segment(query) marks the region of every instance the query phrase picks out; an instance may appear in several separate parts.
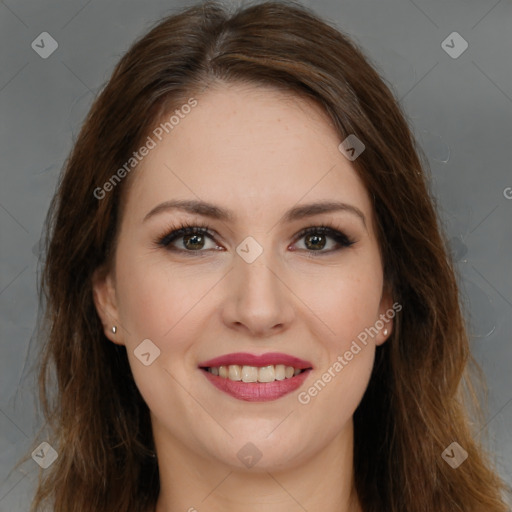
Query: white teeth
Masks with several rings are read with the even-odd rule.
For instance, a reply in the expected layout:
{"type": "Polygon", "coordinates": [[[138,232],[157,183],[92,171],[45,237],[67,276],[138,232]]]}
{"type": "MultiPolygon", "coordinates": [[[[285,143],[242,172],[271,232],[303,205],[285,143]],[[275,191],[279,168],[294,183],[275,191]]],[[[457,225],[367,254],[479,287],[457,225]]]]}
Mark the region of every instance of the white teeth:
{"type": "Polygon", "coordinates": [[[242,380],[241,369],[239,365],[231,365],[229,366],[228,377],[229,379],[234,381],[238,381],[242,380]]]}
{"type": "Polygon", "coordinates": [[[285,378],[285,365],[280,364],[275,366],[275,379],[278,380],[284,380],[285,378]]]}
{"type": "Polygon", "coordinates": [[[214,375],[234,381],[242,381],[247,383],[258,382],[264,383],[288,379],[300,374],[303,370],[279,364],[277,365],[270,365],[263,367],[233,365],[208,368],[208,371],[214,375]]]}
{"type": "Polygon", "coordinates": [[[258,381],[261,382],[273,382],[275,379],[275,370],[273,365],[259,368],[258,375],[258,381]]]}
{"type": "Polygon", "coordinates": [[[258,380],[258,368],[250,366],[243,366],[242,369],[242,381],[245,382],[257,382],[258,380]]]}

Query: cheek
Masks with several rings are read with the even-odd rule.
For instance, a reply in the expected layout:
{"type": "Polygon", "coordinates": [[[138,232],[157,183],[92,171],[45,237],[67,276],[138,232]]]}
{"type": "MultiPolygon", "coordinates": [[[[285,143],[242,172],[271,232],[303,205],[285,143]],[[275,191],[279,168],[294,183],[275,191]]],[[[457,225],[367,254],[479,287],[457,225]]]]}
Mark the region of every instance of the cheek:
{"type": "MultiPolygon", "coordinates": [[[[136,258],[124,258],[116,267],[116,274],[120,315],[127,334],[124,340],[130,365],[135,382],[145,402],[152,411],[159,411],[164,416],[170,409],[178,417],[186,417],[190,398],[183,389],[183,379],[182,368],[194,341],[197,337],[191,328],[202,329],[198,319],[201,314],[201,309],[195,306],[209,287],[190,286],[191,277],[183,273],[173,272],[165,265],[142,262],[136,258]],[[150,339],[159,350],[157,357],[153,360],[152,355],[153,347],[149,345],[150,358],[154,361],[147,366],[135,355],[142,353],[138,348],[145,339],[150,339]]],[[[179,423],[170,422],[172,429],[179,428],[179,423]]]]}
{"type": "Polygon", "coordinates": [[[169,331],[179,329],[182,323],[187,323],[188,312],[192,310],[211,285],[208,284],[211,278],[203,279],[194,278],[194,274],[185,270],[171,267],[161,263],[157,264],[133,258],[124,260],[119,264],[117,272],[120,315],[126,323],[126,328],[131,337],[153,338],[161,341],[169,331]]]}
{"type": "Polygon", "coordinates": [[[307,273],[303,272],[294,279],[292,287],[294,291],[326,327],[325,332],[329,334],[324,340],[330,345],[330,350],[336,350],[341,349],[367,327],[373,326],[378,317],[383,282],[378,259],[355,254],[351,258],[347,258],[345,264],[334,267],[326,267],[318,271],[307,273]]]}
{"type": "MultiPolygon", "coordinates": [[[[360,273],[361,267],[353,267],[350,272],[341,272],[329,282],[328,293],[316,296],[316,301],[321,303],[317,310],[323,323],[328,326],[318,346],[323,345],[324,353],[321,366],[317,370],[315,377],[298,397],[298,402],[304,406],[304,412],[307,416],[329,417],[329,421],[321,427],[326,436],[334,436],[339,430],[352,416],[360,402],[366,389],[372,372],[375,354],[375,345],[372,341],[372,336],[368,334],[370,328],[374,326],[378,316],[382,282],[380,274],[370,269],[365,273],[360,273]]],[[[314,422],[305,429],[311,429],[312,436],[319,427],[314,422]]]]}
{"type": "Polygon", "coordinates": [[[336,403],[340,414],[334,419],[331,426],[335,429],[345,422],[353,413],[361,400],[370,378],[374,362],[375,346],[372,341],[375,331],[371,331],[379,317],[379,308],[383,282],[378,259],[361,257],[352,259],[346,265],[326,272],[324,268],[315,278],[309,276],[299,289],[301,294],[308,293],[308,305],[317,315],[326,328],[322,330],[323,335],[318,337],[325,351],[321,366],[318,370],[317,375],[299,399],[299,403],[312,405],[310,410],[322,414],[336,403]]]}

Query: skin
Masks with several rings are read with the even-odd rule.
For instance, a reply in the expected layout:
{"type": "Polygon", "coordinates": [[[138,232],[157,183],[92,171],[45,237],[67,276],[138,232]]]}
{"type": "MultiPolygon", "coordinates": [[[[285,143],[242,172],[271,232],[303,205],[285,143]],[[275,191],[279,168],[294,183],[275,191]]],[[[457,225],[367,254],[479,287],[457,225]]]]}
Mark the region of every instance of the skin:
{"type": "MultiPolygon", "coordinates": [[[[374,213],[369,195],[349,160],[338,151],[340,139],[326,115],[315,104],[268,87],[220,84],[195,97],[199,104],[146,156],[132,176],[121,221],[114,267],[105,276],[95,275],[94,292],[96,306],[110,341],[125,345],[136,384],[150,409],[161,481],[157,512],[196,510],[227,511],[361,511],[353,486],[353,415],[369,382],[376,346],[385,342],[392,329],[392,321],[386,324],[387,336],[381,331],[306,405],[299,403],[297,393],[306,390],[346,352],[357,335],[376,322],[394,303],[384,287],[382,262],[376,237],[374,213]],[[314,368],[300,389],[271,402],[245,402],[224,394],[208,382],[197,363],[232,352],[263,353],[279,351],[310,361],[314,368]],[[172,251],[154,244],[174,223],[178,228],[183,221],[207,223],[216,240],[204,239],[204,245],[192,255],[172,251]],[[202,199],[233,211],[234,221],[220,221],[176,210],[164,211],[143,220],[155,206],[172,199],[202,199]],[[356,215],[347,211],[325,213],[285,223],[282,215],[293,206],[325,200],[343,201],[362,210],[366,224],[356,215]],[[327,223],[355,240],[354,245],[333,251],[339,244],[327,235],[320,235],[325,248],[308,250],[308,236],[295,238],[302,229],[327,223]],[[143,339],[150,339],[160,350],[160,356],[147,367],[133,354],[143,339]],[[263,247],[263,253],[249,265],[235,249],[249,235],[263,247]],[[263,454],[255,466],[247,469],[236,454],[249,441],[263,454]],[[118,326],[117,334],[111,333],[112,324],[118,326]]],[[[186,251],[181,237],[172,244],[186,251]]]]}

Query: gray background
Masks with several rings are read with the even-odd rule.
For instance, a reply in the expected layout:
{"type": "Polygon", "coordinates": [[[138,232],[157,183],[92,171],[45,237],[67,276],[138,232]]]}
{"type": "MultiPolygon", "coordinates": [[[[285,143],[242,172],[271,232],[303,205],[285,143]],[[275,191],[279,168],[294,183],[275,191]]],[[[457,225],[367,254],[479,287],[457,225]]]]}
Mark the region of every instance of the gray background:
{"type": "MultiPolygon", "coordinates": [[[[512,4],[510,0],[313,0],[304,2],[353,37],[359,43],[389,84],[406,111],[415,134],[430,162],[439,211],[452,245],[467,306],[473,352],[485,372],[489,388],[488,426],[491,438],[487,441],[494,452],[499,469],[507,481],[512,481],[512,343],[512,183],[512,4]],[[470,45],[458,58],[453,58],[442,48],[442,42],[456,30],[470,45]]],[[[0,304],[1,326],[0,375],[0,511],[26,511],[39,467],[31,458],[15,471],[13,465],[31,446],[42,419],[36,413],[33,376],[29,369],[35,355],[34,337],[37,314],[36,275],[40,233],[57,177],[95,95],[107,80],[116,62],[134,40],[160,18],[189,3],[173,1],[27,0],[5,0],[0,3],[0,166],[1,170],[0,213],[1,258],[0,263],[0,304]],[[47,60],[40,57],[30,45],[43,32],[49,32],[59,47],[47,60]]],[[[460,48],[459,43],[448,41],[449,45],[460,48]]]]}

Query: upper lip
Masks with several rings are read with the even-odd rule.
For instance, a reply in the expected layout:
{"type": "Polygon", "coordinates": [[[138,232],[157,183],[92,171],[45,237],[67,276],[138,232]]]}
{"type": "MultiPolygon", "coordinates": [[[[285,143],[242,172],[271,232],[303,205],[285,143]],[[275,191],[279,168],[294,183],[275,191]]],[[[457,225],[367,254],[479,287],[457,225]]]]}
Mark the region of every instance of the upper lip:
{"type": "Polygon", "coordinates": [[[233,353],[220,356],[203,362],[198,365],[200,368],[211,367],[227,366],[231,365],[250,366],[260,367],[281,364],[287,366],[291,366],[297,369],[305,369],[312,368],[312,363],[291,355],[276,352],[257,355],[248,353],[243,353],[233,353]]]}

